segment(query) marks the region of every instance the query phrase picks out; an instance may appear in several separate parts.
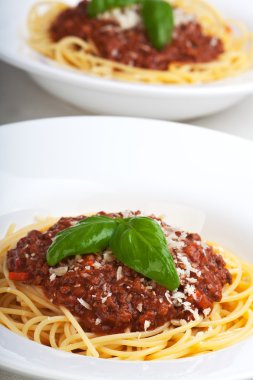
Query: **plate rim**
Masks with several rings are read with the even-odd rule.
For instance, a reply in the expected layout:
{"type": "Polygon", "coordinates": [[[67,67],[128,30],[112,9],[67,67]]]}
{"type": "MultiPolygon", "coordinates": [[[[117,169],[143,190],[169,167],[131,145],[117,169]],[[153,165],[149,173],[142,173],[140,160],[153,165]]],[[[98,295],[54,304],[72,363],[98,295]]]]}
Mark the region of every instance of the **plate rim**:
{"type": "MultiPolygon", "coordinates": [[[[5,124],[0,127],[0,136],[1,134],[1,130],[5,130],[14,127],[19,128],[23,125],[29,125],[34,127],[39,126],[48,121],[59,125],[62,119],[75,120],[80,119],[80,120],[97,119],[99,123],[104,119],[123,120],[121,119],[130,120],[128,121],[135,120],[137,125],[138,123],[143,124],[142,122],[149,123],[155,130],[156,124],[166,127],[167,126],[171,126],[171,130],[174,130],[174,128],[180,127],[184,129],[189,128],[195,131],[195,133],[201,132],[206,136],[211,134],[217,136],[224,137],[232,141],[236,141],[241,143],[239,144],[247,144],[248,147],[253,148],[253,142],[250,140],[232,135],[227,133],[188,124],[161,120],[131,117],[109,116],[64,116],[62,117],[53,117],[41,119],[36,119],[25,121],[13,123],[5,124]]],[[[224,374],[223,379],[236,380],[248,380],[252,379],[253,372],[250,372],[243,374],[239,377],[233,377],[225,375],[224,374]]],[[[53,379],[57,380],[63,377],[61,374],[53,376],[49,373],[38,378],[53,379]]],[[[15,373],[22,375],[27,375],[31,377],[36,375],[36,370],[34,370],[34,373],[30,374],[26,371],[21,369],[19,371],[16,367],[15,373]]],[[[10,367],[2,365],[0,357],[0,367],[10,372],[10,367]]],[[[68,128],[71,128],[71,122],[68,128]]],[[[214,377],[210,377],[210,379],[214,379],[214,377]]],[[[253,149],[252,151],[252,158],[253,156],[253,149]]],[[[84,125],[85,128],[85,122],[84,125]]]]}

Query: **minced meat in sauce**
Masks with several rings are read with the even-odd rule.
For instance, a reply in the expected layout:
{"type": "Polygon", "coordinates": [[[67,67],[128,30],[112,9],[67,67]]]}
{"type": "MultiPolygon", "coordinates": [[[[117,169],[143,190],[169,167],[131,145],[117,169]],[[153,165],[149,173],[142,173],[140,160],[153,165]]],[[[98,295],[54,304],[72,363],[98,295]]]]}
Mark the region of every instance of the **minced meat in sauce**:
{"type": "Polygon", "coordinates": [[[87,41],[91,41],[96,48],[99,56],[117,62],[132,66],[156,70],[167,70],[171,63],[206,63],[217,59],[224,51],[223,43],[220,39],[204,34],[201,25],[195,20],[183,23],[175,27],[172,42],[159,51],[152,47],[149,41],[144,29],[141,25],[128,29],[121,29],[117,21],[98,18],[89,18],[87,14],[87,7],[88,1],[86,0],[81,2],[75,7],[67,9],[61,12],[51,25],[49,32],[52,40],[56,42],[67,36],[75,36],[87,41]]]}
{"type": "MultiPolygon", "coordinates": [[[[110,251],[105,251],[99,254],[92,254],[72,257],[61,262],[54,268],[49,267],[46,261],[46,253],[53,239],[58,232],[68,228],[85,216],[73,218],[62,218],[54,225],[45,232],[34,230],[18,242],[16,248],[9,250],[7,256],[7,264],[9,272],[27,272],[27,278],[25,283],[40,286],[49,300],[56,305],[62,305],[69,309],[78,319],[83,328],[87,331],[103,334],[123,332],[127,329],[131,331],[139,331],[150,330],[169,322],[176,324],[197,319],[201,316],[206,316],[210,314],[214,302],[220,301],[222,296],[222,287],[227,283],[231,283],[231,276],[222,257],[214,253],[213,249],[201,241],[199,235],[188,233],[174,229],[159,219],[154,217],[161,225],[173,256],[180,280],[180,287],[174,291],[169,291],[151,280],[134,271],[115,259],[110,251]]],[[[123,213],[115,214],[106,214],[102,212],[98,214],[114,217],[123,217],[123,213]]],[[[139,215],[138,211],[129,215],[139,215]]]]}

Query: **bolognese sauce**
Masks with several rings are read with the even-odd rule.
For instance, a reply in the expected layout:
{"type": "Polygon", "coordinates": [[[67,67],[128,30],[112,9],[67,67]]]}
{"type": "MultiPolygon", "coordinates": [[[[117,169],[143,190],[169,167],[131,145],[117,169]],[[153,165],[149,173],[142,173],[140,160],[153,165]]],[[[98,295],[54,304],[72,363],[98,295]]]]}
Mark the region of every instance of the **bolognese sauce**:
{"type": "Polygon", "coordinates": [[[109,60],[136,67],[157,70],[167,70],[171,63],[207,63],[216,60],[224,51],[223,43],[220,39],[204,33],[201,25],[194,19],[184,19],[175,26],[172,42],[168,44],[160,51],[154,48],[150,43],[144,28],[140,23],[133,27],[123,29],[115,19],[101,18],[90,18],[87,13],[88,0],[83,0],[75,7],[69,8],[61,12],[53,22],[49,31],[52,41],[57,42],[63,38],[69,36],[74,36],[90,42],[95,46],[98,56],[109,60]]]}
{"type": "MultiPolygon", "coordinates": [[[[27,236],[19,240],[16,247],[8,251],[7,262],[10,278],[18,280],[41,287],[47,298],[55,305],[66,306],[78,319],[84,330],[101,334],[117,333],[127,331],[142,331],[151,330],[168,322],[176,325],[208,316],[213,308],[213,303],[221,300],[223,286],[227,283],[231,283],[231,275],[226,268],[223,258],[215,253],[211,247],[202,242],[199,235],[185,232],[171,227],[158,218],[151,216],[161,225],[174,260],[180,280],[180,285],[178,289],[170,291],[138,273],[116,260],[111,251],[107,250],[97,254],[90,254],[62,260],[56,267],[49,267],[46,260],[47,251],[57,233],[72,226],[85,217],[81,216],[74,218],[62,218],[44,233],[33,229],[27,236]]],[[[98,214],[113,217],[124,217],[123,213],[113,214],[106,214],[102,212],[98,214]]],[[[138,211],[130,215],[139,215],[138,211]]]]}

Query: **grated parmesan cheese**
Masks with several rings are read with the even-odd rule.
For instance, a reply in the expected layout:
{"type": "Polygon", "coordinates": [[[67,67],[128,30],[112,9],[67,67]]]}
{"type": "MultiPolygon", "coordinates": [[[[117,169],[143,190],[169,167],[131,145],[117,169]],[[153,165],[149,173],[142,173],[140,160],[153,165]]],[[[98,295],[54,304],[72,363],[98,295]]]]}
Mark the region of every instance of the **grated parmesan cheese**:
{"type": "Polygon", "coordinates": [[[108,250],[103,253],[103,258],[105,262],[110,262],[114,260],[112,253],[112,251],[108,250]]]}
{"type": "Polygon", "coordinates": [[[61,276],[65,275],[66,274],[68,270],[68,266],[61,266],[63,267],[51,268],[49,270],[50,274],[55,274],[55,275],[60,277],[61,276]]]}
{"type": "Polygon", "coordinates": [[[146,332],[149,327],[150,327],[151,323],[149,320],[145,320],[144,325],[144,329],[146,332]]]}
{"type": "Polygon", "coordinates": [[[84,307],[89,310],[91,310],[92,309],[90,305],[85,301],[81,298],[77,298],[77,301],[84,307]]]}
{"type": "Polygon", "coordinates": [[[165,293],[165,297],[167,301],[171,304],[172,302],[170,298],[170,294],[169,291],[166,291],[165,293]]]}
{"type": "Polygon", "coordinates": [[[192,309],[191,307],[191,303],[189,302],[183,302],[183,304],[182,304],[184,308],[185,311],[189,311],[193,316],[195,320],[199,320],[200,318],[199,314],[197,309],[192,309]]]}
{"type": "Polygon", "coordinates": [[[116,280],[119,281],[122,277],[123,279],[123,275],[122,266],[119,266],[116,273],[116,280]]]}
{"type": "Polygon", "coordinates": [[[130,210],[126,210],[122,212],[121,213],[123,217],[124,218],[128,218],[134,216],[134,213],[130,210]]]}
{"type": "Polygon", "coordinates": [[[186,284],[185,289],[186,294],[188,294],[189,296],[193,295],[191,296],[195,295],[195,291],[196,289],[194,285],[192,285],[186,284]]]}
{"type": "Polygon", "coordinates": [[[98,269],[102,266],[100,262],[96,261],[95,261],[93,265],[95,269],[98,269]]]}
{"type": "Polygon", "coordinates": [[[138,308],[136,309],[140,312],[142,312],[143,306],[143,304],[141,303],[139,303],[136,308],[138,308]]]}
{"type": "Polygon", "coordinates": [[[189,283],[196,283],[197,281],[197,279],[191,277],[186,279],[189,283]]]}
{"type": "Polygon", "coordinates": [[[113,294],[110,292],[104,297],[101,297],[101,302],[104,303],[107,301],[108,297],[109,297],[113,294]]]}
{"type": "Polygon", "coordinates": [[[182,299],[186,298],[186,295],[182,292],[177,291],[173,291],[172,294],[172,298],[174,299],[178,299],[182,298],[182,299]]]}
{"type": "Polygon", "coordinates": [[[173,10],[174,16],[174,23],[175,27],[178,27],[179,25],[195,21],[195,16],[192,14],[188,13],[183,10],[179,8],[174,8],[174,12],[173,10]]]}
{"type": "Polygon", "coordinates": [[[51,280],[49,281],[54,281],[56,278],[56,274],[54,273],[52,273],[49,278],[51,280]]]}
{"type": "Polygon", "coordinates": [[[215,47],[218,43],[218,39],[214,37],[212,38],[211,38],[210,42],[210,46],[213,47],[215,47]]]}
{"type": "Polygon", "coordinates": [[[203,310],[203,313],[206,318],[210,313],[211,311],[211,308],[207,308],[203,310]]]}

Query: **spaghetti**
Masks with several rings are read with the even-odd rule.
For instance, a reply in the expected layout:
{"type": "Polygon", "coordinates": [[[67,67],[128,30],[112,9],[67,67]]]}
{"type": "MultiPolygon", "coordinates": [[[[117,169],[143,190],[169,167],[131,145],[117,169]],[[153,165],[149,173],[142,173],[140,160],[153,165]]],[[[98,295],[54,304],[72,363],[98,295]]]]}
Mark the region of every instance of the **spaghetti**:
{"type": "Polygon", "coordinates": [[[171,323],[167,323],[153,330],[141,332],[126,332],[117,334],[101,335],[84,331],[77,319],[66,307],[53,305],[44,295],[39,287],[25,284],[18,281],[10,281],[6,263],[6,254],[8,250],[16,246],[17,242],[31,230],[46,231],[55,221],[49,218],[16,231],[13,226],[10,227],[5,238],[0,242],[0,258],[1,264],[0,277],[0,323],[12,331],[34,341],[63,351],[77,353],[81,355],[120,360],[163,360],[187,357],[218,350],[229,346],[253,334],[253,266],[245,263],[226,250],[216,244],[210,243],[216,253],[222,255],[232,276],[232,283],[224,287],[222,299],[219,303],[215,303],[212,312],[208,317],[188,322],[184,321],[175,321],[171,323]]]}
{"type": "Polygon", "coordinates": [[[52,24],[61,13],[70,7],[66,4],[54,1],[40,2],[34,5],[30,11],[28,19],[29,45],[38,52],[62,65],[80,70],[87,73],[100,77],[117,79],[125,81],[164,84],[194,84],[205,83],[235,76],[250,69],[253,65],[253,34],[243,25],[236,21],[226,22],[214,8],[202,0],[170,0],[173,7],[181,9],[188,14],[193,15],[201,26],[205,34],[209,35],[223,43],[224,51],[217,59],[202,63],[173,62],[164,70],[136,67],[101,57],[94,43],[85,39],[70,35],[65,36],[58,41],[53,41],[49,32],[52,24]]]}

